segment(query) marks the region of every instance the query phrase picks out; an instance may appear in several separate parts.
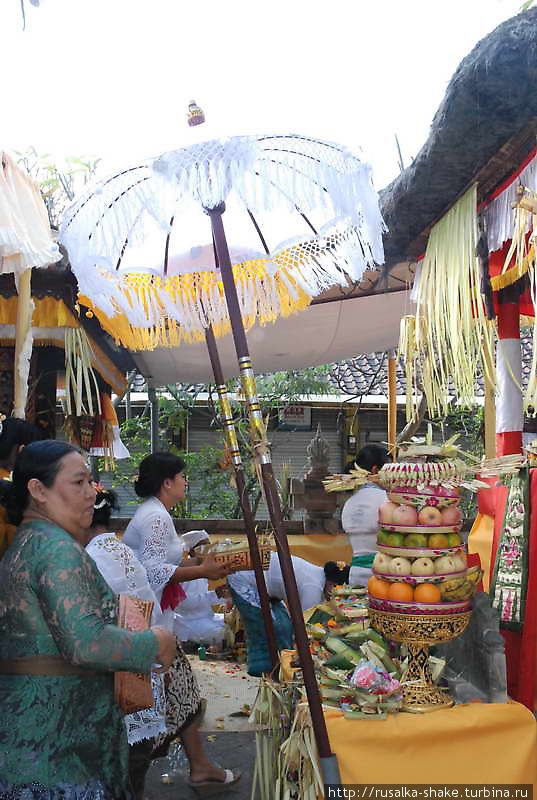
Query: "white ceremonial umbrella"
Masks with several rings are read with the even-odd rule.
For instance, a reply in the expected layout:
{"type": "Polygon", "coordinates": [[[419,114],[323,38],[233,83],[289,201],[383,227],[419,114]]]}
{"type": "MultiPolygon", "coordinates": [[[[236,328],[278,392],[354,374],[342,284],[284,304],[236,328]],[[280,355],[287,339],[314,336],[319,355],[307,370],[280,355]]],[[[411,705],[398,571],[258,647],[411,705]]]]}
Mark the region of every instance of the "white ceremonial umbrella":
{"type": "MultiPolygon", "coordinates": [[[[226,387],[214,337],[232,331],[243,391],[250,416],[251,435],[274,532],[325,784],[340,782],[336,759],[330,748],[276,486],[244,328],[268,321],[307,305],[310,299],[329,287],[359,281],[366,270],[383,262],[382,234],[383,224],[369,166],[338,145],[296,135],[236,137],[193,145],[116,174],[77,200],[66,212],[60,232],[80,287],[81,300],[94,309],[102,325],[121,342],[144,350],[205,337],[221,401],[226,387]]],[[[233,426],[232,417],[221,402],[226,430],[233,426]]],[[[259,587],[263,582],[258,568],[259,587]]]]}

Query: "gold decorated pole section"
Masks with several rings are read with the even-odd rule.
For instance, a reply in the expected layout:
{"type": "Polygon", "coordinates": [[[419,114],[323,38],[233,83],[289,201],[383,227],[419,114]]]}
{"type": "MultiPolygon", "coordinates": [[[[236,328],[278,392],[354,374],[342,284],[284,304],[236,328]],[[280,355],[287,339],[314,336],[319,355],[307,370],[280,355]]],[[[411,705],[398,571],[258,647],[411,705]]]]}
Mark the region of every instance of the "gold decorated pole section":
{"type": "Polygon", "coordinates": [[[235,478],[235,482],[243,517],[260,603],[267,641],[267,646],[271,665],[274,672],[279,662],[279,655],[277,641],[272,618],[270,601],[266,584],[257,540],[255,519],[249,499],[246,482],[231,405],[226,387],[217,345],[213,330],[210,325],[205,332],[206,344],[218,393],[220,411],[223,423],[226,443],[231,455],[235,478]]]}
{"type": "Polygon", "coordinates": [[[266,434],[266,427],[264,422],[258,397],[256,383],[251,361],[249,357],[240,357],[239,362],[240,377],[242,390],[246,402],[250,425],[251,443],[256,457],[261,464],[266,464],[271,463],[269,445],[266,434]]]}
{"type": "Polygon", "coordinates": [[[221,419],[224,430],[226,444],[234,467],[242,468],[242,462],[237,435],[228,393],[225,384],[219,384],[217,387],[221,419]]]}

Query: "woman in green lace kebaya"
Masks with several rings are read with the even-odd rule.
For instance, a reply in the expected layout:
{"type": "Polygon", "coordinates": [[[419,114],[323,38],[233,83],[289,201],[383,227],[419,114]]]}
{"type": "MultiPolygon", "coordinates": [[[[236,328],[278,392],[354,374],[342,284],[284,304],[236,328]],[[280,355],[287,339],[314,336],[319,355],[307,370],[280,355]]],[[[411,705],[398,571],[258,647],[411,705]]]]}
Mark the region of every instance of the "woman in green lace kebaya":
{"type": "Polygon", "coordinates": [[[168,668],[175,655],[175,637],[162,627],[134,633],[116,627],[116,599],[82,546],[92,517],[95,492],[87,465],[76,448],[54,440],[32,443],[21,452],[16,461],[8,510],[14,523],[21,523],[11,546],[0,563],[0,800],[118,800],[130,797],[127,774],[128,748],[122,712],[114,701],[113,674],[114,670],[148,672],[156,662],[168,668]]]}

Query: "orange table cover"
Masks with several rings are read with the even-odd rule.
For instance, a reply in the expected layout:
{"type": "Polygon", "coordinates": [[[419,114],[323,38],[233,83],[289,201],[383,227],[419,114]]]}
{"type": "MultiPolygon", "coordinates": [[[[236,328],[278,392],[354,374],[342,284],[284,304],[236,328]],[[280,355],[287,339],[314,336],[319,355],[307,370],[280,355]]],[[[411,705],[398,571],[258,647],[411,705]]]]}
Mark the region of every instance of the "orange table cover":
{"type": "Polygon", "coordinates": [[[332,750],[337,756],[343,784],[469,784],[473,783],[504,784],[537,784],[537,724],[532,713],[521,704],[512,702],[507,704],[468,704],[424,714],[399,713],[383,721],[348,720],[337,710],[324,710],[332,750]]]}

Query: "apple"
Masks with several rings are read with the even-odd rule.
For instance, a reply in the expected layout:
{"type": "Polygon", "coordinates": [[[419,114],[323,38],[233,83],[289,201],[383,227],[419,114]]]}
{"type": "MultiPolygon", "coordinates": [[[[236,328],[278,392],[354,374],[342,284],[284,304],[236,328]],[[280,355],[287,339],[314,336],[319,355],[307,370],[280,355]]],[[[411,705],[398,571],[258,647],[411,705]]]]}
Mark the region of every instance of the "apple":
{"type": "Polygon", "coordinates": [[[458,546],[462,544],[462,538],[459,534],[455,533],[447,534],[447,538],[449,546],[452,547],[458,546]]]}
{"type": "Polygon", "coordinates": [[[383,553],[378,552],[380,553],[376,553],[373,563],[373,570],[377,572],[383,573],[390,574],[391,568],[392,557],[383,553]]]}
{"type": "Polygon", "coordinates": [[[404,543],[405,547],[411,547],[418,548],[427,547],[427,539],[426,535],[422,534],[413,533],[405,536],[404,543]]]}
{"type": "Polygon", "coordinates": [[[397,533],[390,533],[386,538],[386,544],[392,546],[403,546],[405,537],[401,534],[397,533]]]}
{"type": "Polygon", "coordinates": [[[401,557],[397,557],[392,559],[390,567],[391,567],[391,574],[396,575],[409,575],[411,571],[411,564],[409,560],[405,558],[401,557]]]}
{"type": "Polygon", "coordinates": [[[426,506],[421,509],[418,515],[418,519],[421,524],[431,526],[440,525],[442,521],[442,515],[440,511],[436,507],[432,506],[426,506]]]}
{"type": "Polygon", "coordinates": [[[447,536],[443,534],[433,534],[428,537],[428,548],[440,549],[444,548],[449,547],[449,542],[447,536]]]}
{"type": "Polygon", "coordinates": [[[377,535],[377,543],[380,544],[389,544],[388,539],[391,535],[388,531],[380,530],[377,535]]]}
{"type": "Polygon", "coordinates": [[[458,561],[453,557],[448,555],[436,559],[434,564],[435,574],[446,574],[460,571],[458,561]]]}
{"type": "Polygon", "coordinates": [[[405,505],[400,505],[392,512],[392,524],[402,526],[412,526],[416,525],[418,517],[416,511],[413,507],[405,505]]]}
{"type": "Polygon", "coordinates": [[[398,504],[388,501],[379,507],[379,520],[381,524],[392,524],[393,513],[397,507],[398,509],[398,504]]]}
{"type": "Polygon", "coordinates": [[[411,569],[412,575],[421,576],[429,576],[434,574],[435,568],[433,560],[426,557],[422,557],[415,560],[412,565],[411,569]]]}
{"type": "Polygon", "coordinates": [[[450,506],[442,510],[441,515],[442,525],[455,525],[460,523],[462,519],[462,514],[459,508],[455,506],[450,506]]]}

